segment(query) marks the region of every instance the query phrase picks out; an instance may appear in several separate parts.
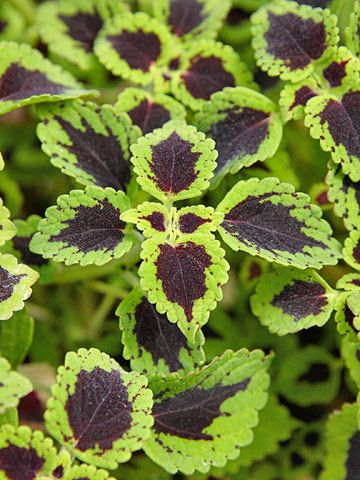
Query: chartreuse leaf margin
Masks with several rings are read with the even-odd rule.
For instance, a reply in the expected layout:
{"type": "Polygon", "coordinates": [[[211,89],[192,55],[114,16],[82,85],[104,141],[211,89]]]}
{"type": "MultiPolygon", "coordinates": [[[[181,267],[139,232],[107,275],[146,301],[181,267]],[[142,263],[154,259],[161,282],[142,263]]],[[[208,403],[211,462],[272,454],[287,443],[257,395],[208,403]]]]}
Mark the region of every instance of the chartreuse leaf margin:
{"type": "Polygon", "coordinates": [[[115,469],[119,463],[129,461],[132,452],[141,448],[143,440],[150,434],[150,428],[153,422],[151,414],[152,402],[152,393],[147,387],[147,378],[135,372],[126,372],[117,363],[106,354],[94,348],[89,350],[79,349],[77,353],[73,352],[67,353],[64,365],[58,369],[57,382],[52,388],[52,396],[48,402],[45,418],[47,431],[79,459],[86,463],[90,463],[103,468],[115,469]]]}
{"type": "Polygon", "coordinates": [[[6,409],[10,408],[17,407],[20,399],[33,390],[32,386],[29,380],[15,371],[12,371],[9,362],[4,358],[0,356],[0,386],[1,384],[0,393],[0,414],[4,413],[6,409]]]}
{"type": "Polygon", "coordinates": [[[15,235],[16,231],[15,225],[10,221],[10,213],[8,209],[3,205],[3,201],[0,197],[0,245],[3,245],[6,241],[10,239],[15,235]]]}

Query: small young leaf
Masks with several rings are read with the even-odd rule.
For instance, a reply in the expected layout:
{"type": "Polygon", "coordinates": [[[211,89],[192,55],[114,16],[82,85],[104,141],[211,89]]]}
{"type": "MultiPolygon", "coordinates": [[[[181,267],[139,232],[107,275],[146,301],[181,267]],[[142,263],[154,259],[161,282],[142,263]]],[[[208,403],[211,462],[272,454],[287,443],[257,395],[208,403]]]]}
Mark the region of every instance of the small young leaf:
{"type": "Polygon", "coordinates": [[[324,265],[335,265],[340,255],[340,245],[337,240],[331,237],[332,230],[329,224],[321,218],[322,212],[318,206],[310,204],[308,194],[295,192],[291,184],[281,183],[275,178],[266,178],[262,180],[255,178],[246,181],[240,181],[234,186],[217,207],[217,211],[223,213],[225,217],[219,228],[219,232],[226,243],[235,250],[241,250],[284,265],[289,265],[302,269],[310,267],[315,268],[320,268],[324,265]]]}
{"type": "Polygon", "coordinates": [[[217,154],[214,141],[206,138],[202,132],[198,132],[194,127],[181,122],[174,121],[166,124],[160,129],[139,138],[137,142],[130,148],[133,155],[131,159],[138,182],[143,189],[161,201],[170,202],[195,197],[209,186],[209,180],[212,176],[217,154]]]}
{"type": "Polygon", "coordinates": [[[0,254],[0,320],[7,320],[12,316],[13,312],[21,310],[24,306],[24,301],[29,298],[32,292],[31,287],[39,277],[39,274],[26,265],[18,264],[16,257],[6,254],[7,255],[0,254]]]}
{"type": "Polygon", "coordinates": [[[305,107],[309,99],[318,95],[319,87],[315,79],[310,77],[293,84],[291,83],[286,84],[280,94],[279,103],[283,117],[284,122],[287,122],[293,119],[296,120],[303,117],[305,112],[305,107]]]}
{"type": "Polygon", "coordinates": [[[273,272],[262,275],[256,288],[256,292],[251,299],[251,305],[254,315],[258,316],[261,323],[269,328],[271,332],[280,335],[296,332],[305,328],[309,328],[315,325],[322,326],[328,321],[333,310],[336,293],[315,271],[303,271],[292,268],[278,268],[273,272]]]}
{"type": "Polygon", "coordinates": [[[41,254],[45,258],[51,258],[58,262],[63,262],[67,265],[78,263],[82,265],[96,264],[101,265],[115,258],[119,258],[130,250],[132,243],[131,238],[127,232],[125,223],[120,220],[120,214],[129,208],[130,202],[122,191],[115,192],[112,188],[103,189],[98,187],[90,186],[83,191],[79,190],[72,190],[69,195],[63,195],[59,197],[57,202],[58,206],[49,207],[46,212],[46,218],[39,222],[38,231],[30,242],[30,249],[35,253],[41,254]]]}
{"type": "Polygon", "coordinates": [[[186,41],[196,38],[214,38],[230,8],[230,4],[229,0],[220,1],[216,0],[159,0],[154,3],[154,15],[160,20],[168,25],[172,33],[186,41]]]}
{"type": "Polygon", "coordinates": [[[335,320],[337,324],[337,329],[339,333],[346,336],[351,342],[357,342],[360,338],[360,294],[358,288],[355,292],[345,292],[339,295],[336,301],[335,307],[336,311],[335,320]]]}
{"type": "Polygon", "coordinates": [[[178,71],[174,72],[172,76],[172,80],[171,89],[176,98],[193,110],[197,110],[201,109],[205,102],[208,101],[213,93],[220,91],[226,87],[233,87],[239,85],[250,87],[254,87],[251,73],[240,59],[237,53],[228,45],[224,45],[220,43],[208,40],[203,40],[196,43],[183,54],[181,56],[178,71]]]}
{"type": "Polygon", "coordinates": [[[360,37],[359,33],[360,29],[360,4],[358,0],[354,1],[354,9],[352,13],[351,13],[349,25],[345,31],[345,39],[347,48],[356,56],[360,56],[360,37]]]}
{"type": "Polygon", "coordinates": [[[136,224],[137,228],[142,231],[144,236],[150,238],[155,236],[158,238],[163,236],[165,240],[168,233],[169,213],[168,209],[163,204],[152,202],[143,202],[135,209],[130,209],[126,211],[121,215],[121,219],[125,222],[136,224]]]}
{"type": "Polygon", "coordinates": [[[27,426],[20,426],[17,429],[10,425],[5,425],[0,428],[0,478],[6,480],[33,480],[49,478],[56,465],[56,451],[50,438],[45,438],[43,432],[39,431],[31,431],[27,426]]]}
{"type": "Polygon", "coordinates": [[[339,47],[334,54],[321,65],[324,86],[326,90],[332,90],[339,94],[343,93],[353,85],[358,85],[358,80],[360,76],[360,60],[356,57],[345,47],[339,47]]]}
{"type": "Polygon", "coordinates": [[[152,375],[157,373],[165,375],[176,371],[182,374],[192,371],[206,361],[201,347],[205,340],[201,331],[196,332],[194,343],[190,343],[178,327],[169,321],[166,315],[158,313],[154,306],[147,299],[140,289],[134,289],[119,306],[116,313],[119,318],[122,332],[122,341],[124,345],[123,356],[130,361],[131,369],[152,375]]]}
{"type": "Polygon", "coordinates": [[[79,183],[86,185],[96,185],[102,187],[111,187],[117,190],[126,191],[131,178],[129,146],[141,135],[140,130],[132,124],[128,116],[124,113],[116,113],[111,105],[103,105],[99,108],[95,103],[76,101],[65,103],[39,109],[42,121],[37,128],[37,133],[45,153],[51,157],[51,163],[61,169],[63,173],[76,178],[79,183]]]}
{"type": "Polygon", "coordinates": [[[42,102],[50,102],[90,95],[98,94],[93,90],[86,90],[68,73],[42,56],[38,50],[32,49],[29,45],[10,42],[0,42],[0,115],[25,105],[42,102]]]}
{"type": "Polygon", "coordinates": [[[340,99],[333,95],[326,94],[315,97],[309,100],[305,109],[305,125],[310,128],[310,133],[313,138],[320,139],[320,144],[323,150],[331,152],[332,160],[336,163],[340,163],[344,174],[349,176],[352,181],[356,182],[360,181],[360,89],[353,89],[344,94],[340,99]]]}
{"type": "Polygon", "coordinates": [[[360,273],[352,273],[343,276],[339,279],[336,285],[337,290],[338,289],[343,289],[347,291],[355,291],[359,289],[360,285],[360,273]]]}
{"type": "Polygon", "coordinates": [[[15,235],[16,231],[15,225],[9,220],[10,214],[9,210],[4,206],[3,205],[2,199],[0,197],[0,246],[4,244],[6,241],[10,239],[15,235]]]}
{"type": "MultiPolygon", "coordinates": [[[[7,408],[17,407],[19,400],[33,390],[33,388],[29,380],[15,371],[11,371],[11,367],[8,361],[4,358],[0,356],[0,414],[4,413],[7,408]]],[[[1,466],[1,455],[0,457],[0,468],[1,466]]]]}
{"type": "Polygon", "coordinates": [[[215,93],[211,96],[211,100],[205,103],[201,111],[196,114],[194,122],[196,127],[215,140],[216,148],[218,155],[216,162],[215,175],[214,179],[219,179],[229,172],[233,174],[238,172],[241,168],[249,166],[258,161],[262,161],[274,155],[278,148],[282,137],[282,122],[274,103],[261,94],[244,87],[226,88],[220,92],[215,93]]]}
{"type": "Polygon", "coordinates": [[[341,410],[335,411],[330,417],[327,424],[326,429],[325,449],[324,468],[319,478],[321,480],[355,480],[358,475],[360,468],[360,458],[359,454],[360,442],[360,433],[357,423],[357,416],[358,406],[355,404],[344,404],[341,410]]]}
{"type": "Polygon", "coordinates": [[[142,85],[146,85],[155,79],[161,66],[165,66],[170,60],[173,53],[172,49],[176,49],[175,40],[165,26],[159,21],[142,12],[133,13],[127,13],[118,15],[106,22],[95,42],[95,52],[99,59],[114,75],[118,75],[142,85]]]}
{"type": "Polygon", "coordinates": [[[329,200],[333,203],[334,213],[339,217],[343,219],[346,228],[349,230],[356,228],[360,228],[360,182],[352,182],[349,176],[343,174],[341,167],[329,161],[329,172],[326,178],[326,182],[329,187],[328,194],[329,200]]]}
{"type": "Polygon", "coordinates": [[[345,262],[356,270],[360,270],[360,230],[354,230],[350,232],[350,236],[346,239],[344,243],[343,256],[345,262]]]}
{"type": "Polygon", "coordinates": [[[71,352],[66,354],[65,365],[58,369],[57,383],[52,389],[52,397],[48,402],[48,406],[45,416],[47,429],[60,443],[71,450],[75,456],[84,462],[111,469],[115,469],[119,463],[129,460],[131,452],[140,448],[143,440],[148,436],[153,420],[151,416],[152,400],[152,392],[146,388],[147,379],[135,372],[127,373],[109,356],[95,349],[80,349],[77,353],[71,352]]]}
{"type": "Polygon", "coordinates": [[[59,2],[49,1],[40,5],[37,11],[37,22],[42,41],[49,45],[50,51],[66,59],[84,70],[88,70],[96,66],[97,62],[93,52],[93,47],[95,40],[105,21],[117,14],[125,12],[128,8],[120,1],[114,2],[110,0],[87,0],[79,2],[75,2],[71,0],[60,0],[59,2]]]}
{"type": "Polygon", "coordinates": [[[26,309],[24,309],[19,312],[15,312],[9,320],[0,324],[0,354],[8,360],[14,369],[23,362],[32,342],[34,329],[34,320],[27,314],[26,309]]]}
{"type": "Polygon", "coordinates": [[[229,266],[224,258],[225,252],[212,234],[202,235],[193,234],[190,239],[180,237],[172,242],[155,238],[146,240],[143,244],[141,256],[143,261],[139,269],[142,289],[148,292],[148,298],[151,303],[155,303],[157,311],[162,314],[166,313],[170,321],[176,323],[190,342],[194,342],[196,331],[208,321],[210,311],[216,307],[216,302],[222,299],[221,287],[228,279],[227,271],[229,266]]]}
{"type": "Polygon", "coordinates": [[[313,71],[316,64],[330,56],[333,52],[338,41],[337,19],[335,15],[331,15],[329,10],[314,9],[307,5],[298,5],[294,2],[281,0],[269,3],[252,15],[253,46],[258,65],[271,76],[279,76],[283,79],[297,82],[310,75],[313,71]]]}
{"type": "Polygon", "coordinates": [[[184,107],[170,96],[159,94],[152,95],[146,91],[134,88],[126,88],[118,97],[115,107],[116,112],[124,112],[129,115],[133,123],[139,127],[144,135],[151,132],[155,129],[161,127],[170,120],[177,119],[185,119],[186,113],[184,107]]]}
{"type": "Polygon", "coordinates": [[[11,243],[13,248],[9,253],[13,254],[22,262],[28,265],[33,265],[37,267],[41,267],[48,264],[48,260],[44,259],[41,255],[38,255],[30,251],[29,246],[31,238],[37,231],[37,227],[41,217],[37,215],[30,215],[26,220],[17,219],[13,220],[16,228],[16,235],[12,239],[11,243]]]}
{"type": "Polygon", "coordinates": [[[206,234],[210,232],[215,231],[223,219],[223,215],[217,212],[216,213],[212,207],[206,207],[202,205],[195,205],[197,206],[184,207],[174,213],[175,220],[175,227],[178,234],[185,238],[187,234],[191,240],[193,234],[206,234]]]}
{"type": "Polygon", "coordinates": [[[174,374],[165,378],[159,377],[154,379],[151,384],[154,394],[155,401],[153,409],[154,424],[151,436],[144,443],[144,451],[154,461],[173,474],[178,471],[190,475],[196,470],[206,473],[211,465],[223,466],[227,459],[232,459],[238,457],[240,448],[250,444],[253,438],[251,430],[258,422],[258,411],[265,406],[267,399],[266,390],[270,381],[266,372],[270,360],[264,356],[263,352],[256,350],[252,352],[243,349],[235,353],[229,350],[202,369],[182,378],[174,374]]]}

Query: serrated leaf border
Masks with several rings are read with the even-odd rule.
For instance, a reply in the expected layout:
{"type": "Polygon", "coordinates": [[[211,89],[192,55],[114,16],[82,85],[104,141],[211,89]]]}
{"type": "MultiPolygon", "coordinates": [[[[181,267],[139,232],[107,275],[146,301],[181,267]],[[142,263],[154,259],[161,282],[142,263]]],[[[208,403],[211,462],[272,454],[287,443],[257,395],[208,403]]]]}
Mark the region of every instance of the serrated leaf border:
{"type": "Polygon", "coordinates": [[[33,389],[31,382],[25,377],[12,369],[10,364],[5,357],[0,357],[0,415],[4,413],[6,409],[17,407],[20,399],[32,391],[33,389]]]}
{"type": "Polygon", "coordinates": [[[10,213],[8,209],[3,205],[3,201],[0,197],[0,246],[4,244],[6,241],[11,239],[16,233],[16,228],[12,221],[10,221],[10,213]]]}

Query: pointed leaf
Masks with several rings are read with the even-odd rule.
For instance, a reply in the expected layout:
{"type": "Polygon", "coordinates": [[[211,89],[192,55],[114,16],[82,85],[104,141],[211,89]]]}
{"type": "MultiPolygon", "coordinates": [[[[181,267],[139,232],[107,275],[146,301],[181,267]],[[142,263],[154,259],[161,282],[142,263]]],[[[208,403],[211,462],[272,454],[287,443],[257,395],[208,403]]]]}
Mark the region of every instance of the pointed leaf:
{"type": "Polygon", "coordinates": [[[15,225],[10,221],[9,216],[10,218],[10,213],[8,209],[4,206],[3,205],[2,199],[0,197],[0,246],[4,244],[6,241],[10,239],[15,235],[16,231],[15,225]]]}
{"type": "Polygon", "coordinates": [[[52,389],[52,397],[48,402],[48,406],[45,416],[47,429],[61,444],[72,451],[75,456],[84,462],[111,469],[116,468],[119,462],[126,462],[131,456],[131,452],[140,448],[143,440],[149,435],[149,429],[153,421],[151,416],[152,398],[151,391],[146,388],[147,382],[146,378],[134,372],[127,373],[109,356],[95,349],[80,349],[77,353],[71,352],[66,355],[64,366],[58,369],[57,383],[52,389]]]}
{"type": "Polygon", "coordinates": [[[0,324],[0,354],[6,358],[11,364],[14,369],[23,362],[32,342],[34,329],[34,320],[27,314],[26,309],[19,312],[15,312],[9,320],[0,324]]]}
{"type": "MultiPolygon", "coordinates": [[[[15,371],[12,371],[9,362],[4,358],[0,356],[0,414],[4,413],[7,408],[17,407],[19,400],[33,390],[33,388],[29,380],[15,371]]],[[[1,466],[1,460],[0,462],[0,468],[1,466]]]]}
{"type": "Polygon", "coordinates": [[[356,270],[360,270],[360,230],[354,230],[350,232],[350,236],[345,240],[344,245],[343,253],[344,261],[349,265],[356,270]]]}
{"type": "Polygon", "coordinates": [[[78,263],[82,265],[96,264],[101,265],[115,258],[119,258],[130,250],[132,243],[124,222],[120,220],[120,214],[131,206],[128,199],[122,191],[115,192],[112,188],[103,189],[90,186],[85,191],[77,190],[71,191],[69,195],[63,195],[58,198],[58,206],[49,207],[46,212],[46,218],[40,221],[38,227],[39,232],[35,234],[30,244],[30,249],[35,253],[41,254],[45,258],[51,258],[58,262],[63,262],[67,265],[78,263]]]}
{"type": "Polygon", "coordinates": [[[350,16],[349,26],[345,29],[345,40],[347,48],[352,51],[355,56],[360,56],[360,37],[359,33],[360,29],[360,3],[356,0],[354,3],[354,9],[350,16]]]}
{"type": "Polygon", "coordinates": [[[168,122],[161,128],[138,139],[137,143],[131,146],[131,151],[133,155],[131,159],[138,182],[143,189],[161,201],[176,201],[197,196],[209,186],[209,180],[212,176],[217,153],[214,149],[214,141],[206,138],[202,132],[198,132],[194,127],[181,122],[168,122]]]}
{"type": "Polygon", "coordinates": [[[142,372],[148,375],[159,374],[168,374],[176,371],[182,374],[193,370],[206,361],[201,345],[205,342],[201,330],[195,333],[195,343],[190,343],[177,326],[169,321],[166,315],[158,313],[154,306],[147,299],[140,289],[134,289],[119,306],[116,313],[120,321],[120,329],[122,330],[123,356],[130,361],[131,369],[142,372]]]}
{"type": "Polygon", "coordinates": [[[344,94],[340,99],[333,95],[320,95],[309,100],[305,109],[306,114],[305,121],[305,125],[310,128],[310,133],[313,138],[320,139],[321,148],[325,151],[330,151],[332,159],[335,163],[340,163],[344,174],[349,176],[352,182],[360,182],[360,89],[354,89],[344,94]]]}
{"type": "Polygon", "coordinates": [[[249,166],[258,161],[262,161],[274,155],[278,148],[282,137],[282,123],[275,104],[264,96],[247,88],[241,87],[226,88],[220,92],[214,93],[209,102],[205,103],[201,111],[196,114],[194,122],[198,128],[214,139],[218,153],[216,164],[214,180],[217,180],[229,172],[233,174],[238,172],[241,168],[249,166]]]}
{"type": "Polygon", "coordinates": [[[255,13],[252,17],[253,46],[258,65],[271,76],[279,76],[285,80],[298,81],[310,75],[313,71],[316,64],[330,56],[334,52],[338,39],[337,19],[335,15],[331,15],[329,10],[314,9],[307,5],[298,5],[294,2],[281,0],[269,3],[255,13]]]}
{"type": "Polygon", "coordinates": [[[130,223],[134,223],[140,231],[142,231],[144,236],[152,238],[156,236],[158,238],[162,237],[165,239],[168,233],[169,211],[165,206],[159,203],[151,202],[143,202],[135,209],[130,209],[124,212],[121,216],[121,220],[130,223]]]}
{"type": "Polygon", "coordinates": [[[88,70],[97,66],[96,58],[93,53],[93,47],[95,40],[105,21],[117,14],[127,11],[126,6],[120,1],[114,2],[110,0],[87,0],[80,2],[68,0],[62,0],[58,2],[49,1],[40,5],[37,11],[37,22],[42,41],[48,45],[51,52],[64,58],[84,70],[88,70]]]}
{"type": "Polygon", "coordinates": [[[251,87],[255,86],[252,80],[252,75],[236,53],[230,46],[209,40],[204,40],[195,43],[181,56],[178,71],[173,72],[171,89],[176,98],[184,104],[193,110],[197,110],[201,109],[205,102],[208,101],[213,93],[220,91],[226,87],[233,87],[240,85],[251,87]]]}
{"type": "Polygon", "coordinates": [[[293,119],[296,120],[303,117],[305,112],[305,106],[310,99],[318,95],[319,86],[314,78],[310,77],[295,83],[290,83],[286,84],[280,94],[279,104],[282,112],[284,122],[287,122],[293,119]]]}
{"type": "Polygon", "coordinates": [[[123,113],[117,114],[110,105],[103,105],[99,108],[95,103],[76,101],[39,109],[42,121],[37,128],[37,133],[45,153],[51,157],[51,163],[61,169],[63,173],[76,178],[79,183],[86,185],[96,185],[102,187],[111,187],[117,190],[126,191],[131,178],[130,152],[129,147],[141,134],[138,128],[133,126],[128,116],[123,113]]]}
{"type": "Polygon", "coordinates": [[[37,50],[33,49],[28,45],[11,42],[0,42],[0,115],[25,105],[42,102],[49,102],[97,94],[95,90],[85,90],[70,74],[48,60],[37,50]]]}
{"type": "Polygon", "coordinates": [[[171,32],[185,41],[188,41],[195,38],[214,38],[221,25],[222,20],[225,18],[230,8],[230,2],[227,0],[220,2],[216,0],[160,0],[154,3],[154,15],[169,26],[171,32]]]}
{"type": "Polygon", "coordinates": [[[10,425],[5,425],[0,428],[0,475],[3,480],[39,480],[45,478],[49,478],[56,464],[56,451],[50,438],[45,438],[43,432],[39,431],[31,431],[27,426],[20,426],[17,429],[10,425]]]}
{"type": "Polygon", "coordinates": [[[129,115],[133,123],[139,127],[144,135],[153,131],[154,129],[162,127],[167,121],[174,119],[185,119],[186,113],[184,107],[170,96],[159,94],[152,95],[146,91],[134,88],[126,88],[118,97],[115,107],[116,112],[124,112],[129,115]]]}
{"type": "Polygon", "coordinates": [[[333,265],[341,255],[339,242],[331,237],[332,230],[329,224],[321,218],[322,212],[318,206],[311,205],[308,196],[303,193],[294,192],[292,185],[285,183],[280,183],[278,179],[273,178],[253,179],[238,182],[230,191],[216,209],[225,215],[219,231],[224,241],[235,250],[241,250],[284,265],[289,265],[302,269],[310,267],[319,268],[326,264],[333,265]]]}
{"type": "Polygon", "coordinates": [[[129,13],[118,15],[106,22],[95,42],[95,52],[101,62],[114,74],[143,85],[150,83],[156,77],[158,68],[167,64],[171,58],[175,40],[167,29],[162,23],[142,12],[133,13],[129,13]]]}
{"type": "Polygon", "coordinates": [[[17,259],[13,256],[8,254],[4,255],[0,254],[0,320],[7,320],[12,316],[13,312],[21,310],[24,306],[24,301],[29,298],[32,292],[31,288],[38,278],[39,274],[26,265],[18,264],[17,259]]]}
{"type": "Polygon", "coordinates": [[[156,304],[157,311],[162,314],[166,313],[170,321],[176,323],[190,342],[194,342],[196,331],[208,321],[210,311],[216,307],[216,302],[222,298],[221,286],[228,280],[227,271],[229,267],[224,257],[225,253],[216,239],[210,234],[205,235],[193,234],[190,239],[179,238],[171,243],[165,240],[149,239],[143,243],[141,255],[143,261],[139,269],[142,289],[148,292],[148,298],[150,302],[156,304]]]}
{"type": "Polygon", "coordinates": [[[151,385],[155,399],[153,414],[155,421],[151,437],[144,442],[144,451],[150,458],[172,474],[180,471],[186,474],[191,474],[196,470],[206,473],[211,465],[221,466],[229,459],[236,458],[239,454],[239,449],[251,443],[253,436],[251,430],[258,422],[258,411],[265,406],[267,399],[266,391],[269,381],[266,371],[269,361],[260,350],[250,352],[243,349],[235,353],[229,350],[215,360],[208,366],[183,378],[176,375],[154,379],[151,385]]]}
{"type": "Polygon", "coordinates": [[[256,288],[256,292],[251,298],[251,305],[254,315],[258,316],[261,323],[269,328],[271,332],[280,335],[296,332],[305,328],[309,328],[315,325],[322,326],[329,320],[334,307],[336,293],[314,270],[302,271],[292,268],[278,268],[273,272],[262,275],[256,288]]]}

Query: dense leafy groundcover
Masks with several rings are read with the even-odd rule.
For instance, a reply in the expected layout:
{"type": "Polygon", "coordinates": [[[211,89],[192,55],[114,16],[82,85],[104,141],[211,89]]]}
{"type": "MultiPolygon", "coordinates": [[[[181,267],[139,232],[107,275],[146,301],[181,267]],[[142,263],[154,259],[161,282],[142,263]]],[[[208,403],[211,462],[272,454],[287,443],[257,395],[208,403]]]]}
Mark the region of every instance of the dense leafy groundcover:
{"type": "Polygon", "coordinates": [[[0,5],[0,387],[0,480],[167,480],[172,477],[193,480],[356,480],[360,479],[360,4],[358,0],[47,0],[1,0],[0,5]]]}

